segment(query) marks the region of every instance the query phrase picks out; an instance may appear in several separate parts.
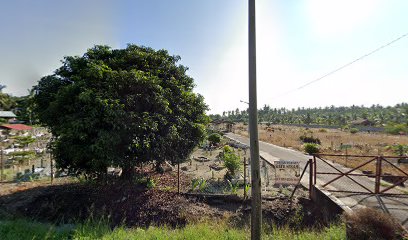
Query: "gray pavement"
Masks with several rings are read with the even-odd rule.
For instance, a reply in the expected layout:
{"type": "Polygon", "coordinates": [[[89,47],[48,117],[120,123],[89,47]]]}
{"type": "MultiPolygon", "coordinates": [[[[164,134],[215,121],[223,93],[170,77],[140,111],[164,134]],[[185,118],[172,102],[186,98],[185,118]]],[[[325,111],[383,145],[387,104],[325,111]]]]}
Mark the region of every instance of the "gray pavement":
{"type": "MultiPolygon", "coordinates": [[[[394,196],[386,195],[353,194],[347,193],[332,193],[346,205],[353,209],[365,206],[376,208],[388,213],[398,220],[408,230],[408,190],[402,192],[401,189],[393,189],[388,192],[395,194],[406,193],[403,195],[394,196]]],[[[298,151],[281,147],[260,141],[260,151],[268,154],[274,158],[285,160],[295,160],[301,162],[301,168],[304,168],[310,156],[304,154],[298,151]]],[[[342,190],[353,191],[366,192],[368,191],[346,177],[343,177],[326,186],[326,189],[331,190],[342,190]]],[[[374,179],[363,176],[353,176],[352,178],[359,183],[370,190],[374,191],[374,179]]],[[[317,166],[317,172],[326,172],[339,173],[334,169],[317,158],[316,168],[317,166]]],[[[318,174],[316,179],[317,185],[321,185],[329,181],[335,177],[335,175],[320,175],[318,174]]],[[[249,139],[245,137],[231,133],[227,133],[226,136],[230,138],[241,142],[245,144],[249,144],[249,139]]],[[[329,163],[331,164],[343,172],[349,169],[337,163],[329,163]]],[[[303,176],[302,183],[306,186],[308,186],[308,176],[303,176]]]]}

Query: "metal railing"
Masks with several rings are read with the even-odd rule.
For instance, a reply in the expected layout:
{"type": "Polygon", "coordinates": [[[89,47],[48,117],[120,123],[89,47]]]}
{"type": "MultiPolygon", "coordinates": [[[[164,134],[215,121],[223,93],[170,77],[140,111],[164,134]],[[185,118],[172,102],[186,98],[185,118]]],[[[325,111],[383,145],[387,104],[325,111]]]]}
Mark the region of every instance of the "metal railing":
{"type": "Polygon", "coordinates": [[[361,155],[349,155],[327,154],[315,154],[312,159],[310,171],[313,176],[311,179],[311,183],[315,185],[316,181],[317,175],[334,175],[334,178],[323,183],[321,186],[326,187],[343,178],[346,178],[366,191],[357,191],[342,189],[331,190],[327,189],[328,191],[335,192],[369,194],[384,194],[401,195],[405,193],[389,193],[389,191],[397,186],[402,185],[408,180],[408,173],[400,168],[396,163],[392,163],[391,160],[395,160],[399,161],[402,159],[408,160],[408,157],[402,156],[383,156],[361,155]],[[336,166],[328,161],[330,157],[338,157],[351,158],[351,157],[359,159],[355,167],[349,169],[345,169],[339,166],[336,166]],[[373,189],[370,189],[370,185],[360,183],[358,177],[370,177],[375,179],[373,189]],[[317,160],[330,167],[329,169],[334,170],[333,172],[317,170],[317,160]],[[375,172],[365,170],[362,168],[370,164],[375,165],[375,172]],[[387,164],[389,170],[390,169],[394,170],[392,174],[385,174],[383,170],[387,164]],[[380,181],[385,180],[391,182],[388,186],[380,181]],[[380,189],[382,185],[384,188],[380,189]]]}

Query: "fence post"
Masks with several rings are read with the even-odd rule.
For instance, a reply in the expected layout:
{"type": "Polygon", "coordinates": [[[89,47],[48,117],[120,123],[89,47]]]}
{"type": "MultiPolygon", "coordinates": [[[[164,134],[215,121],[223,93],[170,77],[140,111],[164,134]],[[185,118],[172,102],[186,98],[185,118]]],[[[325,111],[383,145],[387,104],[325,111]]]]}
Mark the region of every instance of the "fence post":
{"type": "Polygon", "coordinates": [[[310,158],[308,162],[309,164],[309,198],[312,199],[312,193],[313,177],[314,171],[313,160],[311,159],[310,158]]]}
{"type": "Polygon", "coordinates": [[[54,169],[52,157],[51,153],[49,154],[50,158],[50,168],[51,180],[51,184],[53,184],[54,174],[54,169]]]}
{"type": "Polygon", "coordinates": [[[382,164],[381,162],[382,158],[381,156],[377,156],[376,159],[376,170],[375,187],[375,194],[378,194],[380,191],[380,185],[382,168],[382,164]]]}
{"type": "Polygon", "coordinates": [[[4,179],[4,166],[3,151],[3,147],[1,148],[1,152],[0,167],[0,176],[1,174],[0,178],[0,181],[3,181],[4,179]]]}
{"type": "Polygon", "coordinates": [[[179,195],[180,193],[180,163],[178,160],[177,165],[177,191],[179,195]]]}
{"type": "Polygon", "coordinates": [[[313,155],[313,184],[316,184],[316,157],[317,156],[313,155]]]}
{"type": "MultiPolygon", "coordinates": [[[[246,189],[247,179],[246,181],[247,176],[245,175],[247,175],[246,172],[247,171],[246,166],[246,157],[244,157],[244,188],[245,190],[246,189]]],[[[247,193],[244,189],[244,198],[245,200],[247,197],[247,193]]]]}

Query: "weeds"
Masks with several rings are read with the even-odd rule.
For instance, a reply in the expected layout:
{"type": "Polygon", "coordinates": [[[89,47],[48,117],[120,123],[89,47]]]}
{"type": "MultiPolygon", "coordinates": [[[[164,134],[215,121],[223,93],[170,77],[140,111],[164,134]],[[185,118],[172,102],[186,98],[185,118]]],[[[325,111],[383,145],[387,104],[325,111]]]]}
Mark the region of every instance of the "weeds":
{"type": "Polygon", "coordinates": [[[197,190],[196,189],[197,187],[200,192],[201,192],[205,191],[207,187],[207,181],[205,179],[201,178],[199,179],[192,179],[192,184],[191,191],[197,190]]]}
{"type": "Polygon", "coordinates": [[[192,181],[191,191],[193,191],[199,186],[200,182],[200,180],[198,179],[194,179],[190,180],[192,181]]]}
{"type": "Polygon", "coordinates": [[[231,180],[227,179],[227,181],[229,185],[231,194],[237,194],[237,189],[238,191],[239,186],[238,182],[233,183],[231,180]]]}
{"type": "MultiPolygon", "coordinates": [[[[109,227],[109,223],[105,220],[96,221],[90,220],[82,224],[77,224],[58,226],[43,223],[39,223],[26,220],[14,220],[0,221],[0,235],[2,240],[27,239],[113,239],[117,240],[126,239],[183,239],[187,240],[192,239],[229,239],[233,240],[248,239],[250,235],[249,229],[245,228],[238,228],[230,226],[226,220],[214,222],[201,222],[194,224],[189,224],[182,228],[173,229],[166,226],[152,226],[148,228],[128,228],[123,226],[112,229],[109,227]]],[[[262,239],[276,239],[280,240],[293,239],[305,240],[309,239],[313,240],[318,239],[331,239],[335,240],[346,239],[344,224],[336,224],[319,231],[311,229],[304,231],[295,231],[289,227],[274,227],[270,229],[263,228],[262,239]]]]}
{"type": "Polygon", "coordinates": [[[199,186],[199,191],[202,192],[206,189],[207,185],[207,181],[206,180],[201,178],[199,186]]]}

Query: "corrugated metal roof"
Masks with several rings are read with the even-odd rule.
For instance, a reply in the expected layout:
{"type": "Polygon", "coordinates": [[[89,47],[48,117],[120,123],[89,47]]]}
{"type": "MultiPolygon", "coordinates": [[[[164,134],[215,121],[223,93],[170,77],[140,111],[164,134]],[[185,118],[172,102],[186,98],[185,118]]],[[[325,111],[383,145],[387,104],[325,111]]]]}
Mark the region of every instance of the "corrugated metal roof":
{"type": "Polygon", "coordinates": [[[5,124],[1,125],[2,128],[6,128],[16,130],[22,131],[23,130],[31,130],[32,128],[33,127],[22,124],[5,124]]]}
{"type": "Polygon", "coordinates": [[[11,111],[0,111],[0,118],[14,118],[17,116],[11,111]]]}

